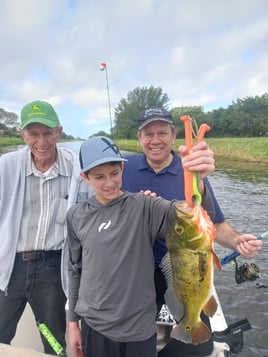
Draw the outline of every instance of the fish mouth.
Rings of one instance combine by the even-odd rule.
[[[193,218],[195,214],[195,207],[189,207],[187,203],[185,202],[181,202],[183,203],[177,204],[175,205],[176,209],[176,214],[178,218],[184,220],[188,220]]]

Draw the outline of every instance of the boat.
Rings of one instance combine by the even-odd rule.
[[[251,327],[247,320],[242,320],[229,326],[228,327],[219,298],[214,285],[213,288],[213,294],[217,300],[218,306],[217,310],[213,317],[210,320],[211,327],[213,335],[213,352],[207,357],[223,357],[232,356],[232,352],[241,352],[243,345],[243,332],[251,328]],[[16,335],[11,346],[0,344],[0,356],[7,357],[47,357],[51,355],[42,354],[43,347],[33,314],[28,304],[27,303],[25,311],[19,323]],[[157,321],[157,350],[159,351],[166,346],[170,340],[171,332],[176,323],[169,311],[167,306],[165,304],[162,309],[162,318],[159,317]],[[67,352],[68,356],[72,356],[69,346],[67,346]]]
[[[42,353],[32,349],[26,348],[16,347],[4,344],[0,344],[0,356],[5,357],[44,357],[53,356],[51,355],[46,355]]]
[[[251,329],[251,326],[247,319],[240,320],[230,325],[227,324],[221,304],[216,289],[213,283],[212,292],[216,299],[218,306],[214,316],[209,318],[211,327],[213,343],[213,351],[206,357],[226,357],[236,355],[242,351],[243,347],[243,332]],[[163,305],[162,309],[159,314],[157,320],[157,352],[160,352],[171,340],[171,335],[172,329],[176,326],[176,322],[166,305]],[[169,357],[168,353],[164,356]]]
[[[27,305],[23,316],[19,324],[16,336],[12,343],[12,346],[0,344],[0,356],[7,357],[48,357],[49,355],[42,354],[43,348],[41,341],[32,312],[29,306]],[[162,320],[158,319],[157,324],[157,351],[161,350],[169,341],[172,328],[175,326],[175,321],[169,311],[167,306],[163,304],[162,311]],[[212,331],[223,331],[228,327],[224,315],[218,296],[214,287],[215,294],[218,304],[218,308],[215,314],[210,320]],[[226,357],[225,352],[229,350],[229,346],[224,342],[213,341],[213,352],[209,357]],[[67,353],[71,351],[68,348]]]

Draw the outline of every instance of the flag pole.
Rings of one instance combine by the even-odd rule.
[[[111,111],[110,96],[109,87],[108,74],[107,67],[106,63],[101,63],[100,65],[100,69],[101,71],[105,70],[106,78],[107,91],[108,101],[109,116],[110,120],[110,127],[111,137],[113,140],[113,135],[112,120]]]

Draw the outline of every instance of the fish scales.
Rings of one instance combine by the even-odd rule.
[[[172,282],[174,291],[178,304],[183,307],[184,315],[181,321],[175,328],[172,335],[176,338],[188,343],[198,344],[207,341],[211,336],[209,328],[202,322],[200,317],[202,310],[209,316],[213,316],[217,308],[217,304],[215,299],[212,295],[212,291],[214,264],[220,269],[220,263],[215,254],[212,246],[215,235],[215,228],[213,223],[208,215],[201,205],[197,204],[192,208],[185,202],[176,205],[176,217],[175,222],[167,238],[167,247],[169,252],[172,272]]]

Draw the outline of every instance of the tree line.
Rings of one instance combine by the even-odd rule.
[[[135,139],[138,126],[138,114],[143,110],[154,107],[164,108],[170,111],[177,129],[177,138],[184,138],[184,131],[183,124],[179,117],[183,115],[189,115],[195,119],[198,126],[203,123],[210,125],[211,129],[206,135],[208,137],[257,137],[268,136],[268,92],[260,96],[248,97],[234,101],[226,108],[215,109],[211,111],[205,112],[202,106],[185,106],[169,108],[168,104],[170,99],[166,93],[164,93],[161,87],[149,86],[151,87],[138,87],[128,93],[126,97],[121,99],[114,111],[114,115],[112,133],[108,134],[103,131],[100,131],[94,135],[104,135],[108,136],[112,135],[116,139]],[[0,108],[0,135],[5,136],[18,136],[19,120],[18,115]],[[63,133],[62,139],[73,140],[74,136]]]
[[[167,94],[163,92],[161,87],[139,87],[128,93],[126,98],[122,98],[115,110],[114,117],[113,137],[120,139],[135,139],[138,125],[138,115],[140,111],[153,107],[158,107],[166,109],[170,111],[178,132],[177,137],[180,138],[184,137],[184,133],[183,124],[179,117],[183,115],[189,115],[195,119],[198,125],[205,123],[211,126],[211,131],[206,134],[207,137],[255,137],[268,136],[268,93],[263,94],[262,96],[248,97],[234,101],[226,108],[219,108],[205,113],[202,106],[185,106],[169,108],[168,103],[170,99]]]

